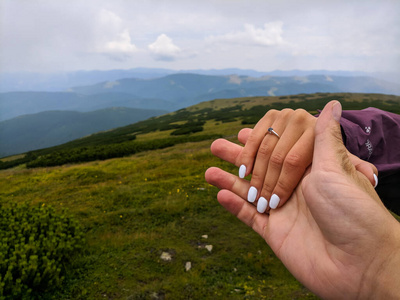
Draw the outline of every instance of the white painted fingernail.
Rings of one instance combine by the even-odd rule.
[[[266,210],[268,206],[268,202],[264,197],[260,197],[257,204],[257,211],[260,213],[264,213]]]
[[[246,173],[246,167],[245,165],[241,165],[239,169],[239,178],[244,178]]]
[[[376,188],[378,184],[378,179],[377,175],[373,174],[375,182],[374,188]]]
[[[252,188],[251,186],[248,192],[247,200],[252,203],[253,202],[254,202],[257,196],[257,190],[256,188],[252,186]]]
[[[280,200],[279,196],[275,194],[274,193],[271,197],[269,205],[271,209],[276,209],[278,207]]]

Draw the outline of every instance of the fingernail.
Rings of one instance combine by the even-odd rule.
[[[260,197],[257,204],[257,211],[260,213],[264,213],[266,210],[268,206],[268,202],[264,197]]]
[[[239,169],[239,178],[244,178],[246,173],[246,167],[245,165],[241,165]]]
[[[338,122],[340,122],[342,111],[342,107],[340,102],[335,102],[332,107],[332,115],[334,119]]]
[[[373,174],[373,175],[375,182],[374,188],[376,188],[378,184],[378,178],[376,174]]]
[[[271,209],[276,209],[278,207],[280,200],[279,196],[275,194],[274,193],[271,197],[269,205]]]
[[[257,194],[257,189],[254,187],[250,187],[249,191],[248,192],[247,200],[252,203],[253,202],[255,201]]]

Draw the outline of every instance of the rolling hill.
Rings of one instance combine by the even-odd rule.
[[[253,97],[214,100],[205,102],[170,113],[104,132],[98,133],[54,147],[33,151],[14,160],[0,161],[0,168],[9,168],[25,162],[29,168],[51,166],[120,157],[145,151],[169,147],[180,143],[195,142],[218,137],[219,127],[235,123],[244,124],[254,124],[270,109],[282,109],[287,107],[296,108],[303,108],[312,113],[316,113],[330,100],[336,99],[341,101],[344,109],[360,109],[372,106],[400,114],[400,96],[395,96],[378,94],[318,93],[287,96]]]
[[[126,108],[108,108],[84,113],[73,111],[47,111],[35,114],[25,115],[8,120],[0,122],[0,157],[26,152],[33,150],[50,147],[83,137],[90,134],[123,126],[166,113],[166,111],[160,110],[150,110]]]
[[[172,111],[173,105],[167,101],[161,100],[138,97],[130,94],[122,93],[104,93],[96,95],[84,95],[75,93],[63,92],[11,92],[0,94],[0,121],[2,121],[28,114],[32,114],[51,110],[87,112],[114,107],[120,107],[144,109],[154,109],[159,110]]]
[[[126,93],[141,97],[146,97],[166,100],[175,103],[177,108],[181,108],[201,102],[224,97],[272,96],[290,95],[304,93],[329,92],[377,93],[390,94],[400,94],[400,88],[394,84],[373,78],[369,77],[352,77],[317,75],[284,77],[274,76],[255,77],[231,75],[232,76],[216,76],[193,74],[174,74],[163,77],[152,79],[144,79],[130,78],[99,83],[95,85],[70,88],[73,92],[86,95],[99,94],[106,92],[115,92]]]
[[[18,92],[0,93],[0,122],[17,116],[49,110],[71,110],[84,112],[111,107],[122,107],[148,109],[159,109],[172,111],[193,105],[205,101],[221,98],[231,98],[261,96],[274,96],[293,95],[303,93],[327,92],[332,93],[344,92],[359,93],[376,93],[400,95],[400,89],[398,85],[370,77],[354,76],[349,77],[343,76],[316,75],[298,76],[272,76],[256,77],[232,75],[224,76],[193,74],[173,74],[162,77],[146,79],[134,78],[129,78],[103,82],[92,85],[73,87],[67,92]]]

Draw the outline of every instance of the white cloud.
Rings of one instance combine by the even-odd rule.
[[[116,39],[107,43],[106,42],[105,50],[114,53],[124,53],[128,54],[130,53],[134,53],[138,51],[137,47],[133,44],[131,43],[131,39],[130,34],[128,29],[124,29],[121,33],[119,33]]]
[[[160,35],[159,35],[154,43],[148,45],[148,48],[156,60],[167,61],[171,61],[175,60],[179,57],[182,52],[182,51],[179,47],[174,44],[171,38],[169,38],[166,34],[162,34]]]
[[[272,46],[281,45],[285,43],[285,42],[282,36],[283,32],[282,28],[283,24],[282,22],[273,22],[269,23],[265,23],[262,28],[258,28],[251,24],[244,24],[244,30],[240,31],[233,32],[222,35],[216,36],[211,36],[206,39],[209,42],[213,43],[217,42],[222,43],[230,43],[243,45],[258,46]]]
[[[97,19],[99,30],[96,30],[95,37],[96,37],[95,46],[95,52],[105,55],[114,60],[123,61],[139,51],[137,47],[132,43],[129,29],[124,28],[124,22],[118,15],[111,11],[103,9],[99,13]]]
[[[98,14],[97,20],[98,20],[99,25],[102,25],[106,26],[112,31],[118,30],[122,25],[123,22],[121,18],[115,13],[109,10],[105,9],[101,9]]]

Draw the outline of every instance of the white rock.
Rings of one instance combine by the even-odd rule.
[[[171,254],[167,252],[163,252],[160,257],[162,260],[167,261],[171,261],[172,259],[172,258]]]
[[[192,266],[190,261],[186,262],[185,266],[185,270],[188,271],[190,270]]]
[[[202,235],[202,238],[207,239],[208,237],[208,235]]]
[[[210,253],[212,251],[213,247],[212,245],[206,245],[205,247]]]

